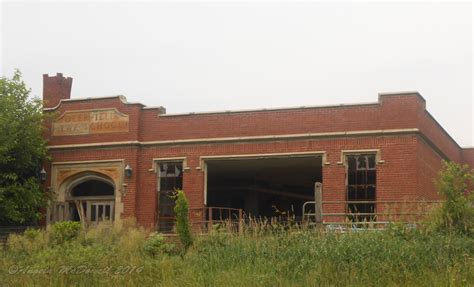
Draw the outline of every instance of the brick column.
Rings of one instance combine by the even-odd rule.
[[[199,231],[203,227],[202,222],[205,218],[206,211],[203,209],[204,205],[204,190],[205,172],[203,167],[200,162],[199,157],[187,157],[187,165],[188,169],[184,172],[183,179],[183,190],[189,203],[189,207],[190,211],[189,215],[192,227],[195,231]]]
[[[190,208],[202,208],[204,201],[204,178],[205,176],[204,167],[201,165],[199,157],[187,157],[187,168],[184,172],[183,177],[183,190],[188,200]]]
[[[327,155],[327,161],[330,164],[325,164],[322,169],[323,173],[322,179],[323,187],[322,196],[323,194],[323,201],[346,201],[345,173],[345,166],[341,164],[336,164],[340,159],[340,152],[333,152]],[[323,206],[323,214],[330,213],[344,213],[346,208],[344,203],[336,203],[332,204],[324,203]],[[323,222],[339,222],[344,220],[344,216],[323,216]]]
[[[140,164],[138,154],[139,151],[137,149],[133,149],[130,153],[130,155],[125,158],[124,166],[129,165],[132,169],[132,176],[128,177],[124,175],[124,184],[126,184],[126,188],[120,187],[119,188],[124,190],[126,195],[123,195],[122,200],[124,207],[122,218],[134,218],[138,220],[136,211],[137,201],[137,194],[141,186],[141,177],[152,176],[153,178],[154,173],[151,173]]]
[[[158,178],[157,171],[150,171],[153,162],[151,156],[141,153],[139,156],[139,168],[137,168],[138,182],[139,189],[135,196],[135,215],[139,224],[145,227],[154,229],[156,225],[157,194],[157,188]]]
[[[184,172],[183,179],[183,189],[186,196],[188,200],[190,208],[202,208],[204,205],[204,171],[200,170],[196,170],[195,168],[191,168]]]

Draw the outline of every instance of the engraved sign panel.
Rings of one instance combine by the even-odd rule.
[[[53,122],[52,127],[52,135],[55,136],[81,135],[90,134],[113,133],[120,132],[129,132],[129,116],[121,113],[114,109],[102,109],[98,110],[66,111],[63,115]]]

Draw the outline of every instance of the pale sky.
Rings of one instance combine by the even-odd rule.
[[[69,3],[1,2],[1,40],[0,75],[11,77],[15,68],[20,69],[33,94],[42,97],[42,74],[60,72],[73,78],[72,98],[117,95],[125,95],[129,102],[140,102],[148,106],[165,106],[170,113],[337,104],[346,103],[377,102],[378,92],[419,91],[426,100],[429,111],[461,146],[474,146],[472,47],[472,3],[397,3],[263,2],[259,3],[243,2],[161,2],[157,3],[143,2]]]

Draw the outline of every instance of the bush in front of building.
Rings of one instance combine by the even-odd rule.
[[[172,244],[167,242],[166,238],[162,234],[155,232],[154,232],[149,235],[147,239],[143,245],[142,249],[144,253],[152,257],[156,257],[163,254],[172,254],[176,252],[176,250],[175,245]]]
[[[80,222],[72,221],[64,221],[55,223],[51,226],[51,230],[49,234],[50,236],[50,242],[53,244],[62,244],[70,241],[78,237],[82,229],[82,226]]]
[[[453,162],[448,162],[444,161],[442,170],[440,171],[436,181],[438,193],[443,197],[444,201],[440,207],[434,210],[432,214],[427,219],[428,228],[433,231],[441,232],[466,234],[467,235],[474,236],[474,192],[468,189],[474,188],[474,170],[470,169],[468,165],[463,165]]]
[[[176,230],[179,236],[181,242],[184,248],[185,253],[189,247],[193,244],[193,238],[189,221],[189,204],[187,198],[182,190],[177,190],[175,197],[175,205],[174,210],[176,218]]]

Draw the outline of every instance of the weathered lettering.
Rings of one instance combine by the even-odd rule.
[[[106,133],[129,132],[129,116],[121,113],[114,109],[106,109],[102,110],[72,111],[68,111],[52,123],[52,132],[53,136],[65,136],[74,135],[95,134]]]

